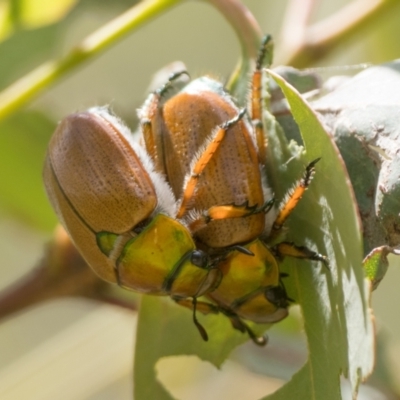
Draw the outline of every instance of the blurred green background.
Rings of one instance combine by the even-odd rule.
[[[56,219],[44,194],[41,173],[47,142],[57,122],[69,113],[96,105],[109,104],[134,130],[136,125],[136,109],[141,106],[153,75],[161,68],[174,61],[184,61],[192,77],[210,73],[225,80],[236,64],[240,50],[235,34],[222,16],[210,5],[200,1],[186,1],[136,31],[95,59],[83,65],[54,86],[42,93],[22,111],[0,122],[0,252],[1,256],[0,289],[7,287],[37,264],[56,224]],[[0,396],[1,400],[40,399],[131,399],[131,377],[135,316],[132,312],[86,300],[64,299],[36,306],[0,321]],[[59,15],[43,12],[51,8],[49,1],[4,1],[0,2],[0,70],[0,89],[5,88],[15,80],[47,60],[60,57],[90,33],[135,3],[127,0],[103,0],[59,1],[65,7]],[[306,358],[305,342],[298,329],[293,332],[299,321],[295,309],[287,322],[279,324],[270,331],[270,346],[262,351],[250,344],[238,349],[221,374],[193,359],[173,361],[163,360],[160,364],[160,380],[171,383],[179,399],[256,399],[275,389],[283,379],[288,379]],[[363,398],[386,399],[400,398],[400,321],[398,305],[400,301],[400,273],[397,260],[391,258],[391,266],[386,278],[372,297],[378,336],[378,369],[372,381],[379,393],[367,388],[361,391]],[[368,62],[376,64],[400,57],[398,11],[360,33],[352,41],[320,61],[318,66],[340,66]],[[276,39],[276,54],[279,62],[279,37],[287,2],[274,0],[242,0],[258,20],[263,31],[271,33]],[[313,22],[325,18],[350,2],[321,0],[313,16]],[[243,392],[237,382],[246,382],[247,389]],[[12,22],[5,17],[11,8]]]

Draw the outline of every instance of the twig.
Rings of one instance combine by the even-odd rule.
[[[284,42],[277,57],[279,63],[286,65],[291,65],[299,68],[303,68],[319,60],[344,43],[352,39],[355,35],[380,19],[385,17],[387,13],[400,4],[395,0],[354,0],[353,2],[344,7],[336,13],[320,22],[308,27],[302,41],[295,46]]]
[[[113,290],[113,286],[101,280],[93,272],[79,254],[63,229],[59,227],[56,231],[53,241],[48,245],[43,258],[37,267],[18,281],[0,293],[0,319],[10,316],[29,307],[47,300],[73,296],[87,298],[112,304],[131,309],[136,309],[136,300],[130,296],[124,294],[122,290]]]
[[[315,8],[316,2],[315,0],[304,0],[300,2],[297,0],[290,0],[287,5],[279,38],[280,44],[286,48],[295,48],[304,41],[309,21],[312,14]]]
[[[81,44],[70,51],[67,55],[60,59],[47,62],[18,80],[0,93],[0,119],[6,117],[20,108],[33,98],[42,90],[58,81],[68,73],[88,60],[93,58],[127,34],[136,29],[162,12],[184,0],[146,0],[137,4],[84,39]]]
[[[238,0],[205,0],[208,2],[221,12],[221,13],[226,19],[234,30],[240,43],[242,48],[243,58],[256,58],[259,49],[261,37],[263,33],[260,28],[257,21],[250,11]]]
[[[237,66],[228,81],[227,87],[239,100],[243,100],[247,93],[248,77],[249,72],[252,68],[252,62],[257,56],[261,41],[262,33],[257,21],[249,10],[238,0],[205,0],[219,10],[229,23],[234,30],[238,38],[241,45],[241,58]]]

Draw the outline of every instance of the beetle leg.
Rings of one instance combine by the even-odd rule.
[[[268,340],[268,336],[257,336],[249,326],[244,322],[236,315],[227,313],[226,315],[230,320],[233,328],[243,333],[247,333],[251,339],[256,345],[260,346],[264,346],[267,344]]]
[[[207,218],[209,222],[213,220],[218,220],[230,218],[238,218],[247,217],[255,214],[262,213],[268,213],[274,205],[274,199],[270,199],[264,203],[261,207],[254,206],[250,207],[247,202],[242,205],[215,206],[210,207],[204,214],[205,218]]]
[[[294,303],[295,301],[295,300],[287,295],[286,287],[284,286],[283,279],[284,278],[288,276],[288,274],[282,273],[280,273],[280,278],[279,280],[280,286],[282,289],[284,293],[285,297],[288,303],[289,302]]]
[[[210,160],[219,147],[230,127],[235,124],[241,119],[242,119],[246,111],[244,108],[234,118],[224,123],[218,128],[213,136],[206,146],[204,150],[193,165],[189,177],[185,180],[181,203],[176,217],[181,218],[183,217],[194,195],[199,178]]]
[[[231,205],[213,206],[204,212],[200,213],[193,212],[189,214],[187,223],[190,231],[193,233],[198,231],[203,228],[212,221],[217,220],[221,220],[231,218],[242,218],[261,213],[268,213],[271,209],[275,200],[271,199],[266,202],[260,207],[255,206],[249,207],[247,202],[242,205]]]
[[[161,166],[162,160],[158,160],[157,145],[158,138],[161,134],[162,128],[157,122],[162,123],[160,102],[165,94],[172,86],[173,82],[181,76],[185,74],[189,76],[188,72],[184,70],[171,74],[167,82],[162,86],[151,94],[143,107],[137,112],[140,120],[141,129],[146,149],[151,158],[159,171],[164,172]]]
[[[172,73],[171,75],[170,75],[166,83],[155,91],[157,92],[155,93],[159,94],[160,97],[164,96],[167,91],[172,87],[173,82],[179,78],[183,75],[187,75],[187,76],[190,80],[190,76],[189,74],[186,70],[183,70]]]
[[[243,333],[247,333],[254,343],[260,346],[264,346],[267,344],[268,338],[267,336],[262,336],[258,337],[249,326],[245,323],[236,315],[232,313],[227,310],[222,309],[210,303],[205,302],[201,301],[199,302],[195,296],[192,301],[187,299],[172,298],[176,303],[187,308],[191,309],[193,312],[193,321],[197,328],[204,341],[208,341],[208,335],[204,327],[198,322],[196,315],[196,311],[199,311],[204,314],[210,314],[208,313],[218,314],[220,311],[229,318],[234,329],[238,330]]]
[[[199,302],[195,296],[192,300],[179,298],[172,298],[176,303],[182,306],[190,309],[193,313],[193,321],[201,336],[204,341],[208,341],[208,335],[205,329],[198,320],[196,315],[196,311],[200,311],[201,313],[206,314],[212,313],[217,314],[219,312],[217,307],[210,303],[205,302],[201,301]]]
[[[329,270],[329,261],[327,257],[311,250],[305,246],[298,246],[293,243],[287,242],[281,242],[273,247],[273,250],[278,257],[287,256],[302,259],[306,259],[310,260],[319,261],[323,263],[325,267]]]
[[[212,314],[219,314],[218,307],[210,303],[202,301],[197,301],[196,299],[196,310],[201,312],[202,314],[207,315],[211,313]],[[178,304],[191,310],[193,310],[193,301],[187,298],[179,298],[173,297],[173,300]]]
[[[204,341],[208,341],[208,335],[205,329],[200,323],[197,318],[196,314],[197,304],[197,298],[195,297],[194,296],[192,301],[193,305],[193,312],[192,317],[193,321]]]
[[[270,35],[266,35],[263,39],[256,62],[256,68],[252,76],[251,89],[251,118],[255,130],[257,146],[258,146],[258,155],[260,165],[265,165],[266,157],[267,138],[265,132],[262,120],[262,66],[267,54],[272,52],[272,38]]]
[[[290,215],[295,208],[302,197],[305,191],[308,187],[311,181],[315,171],[314,166],[321,159],[319,158],[309,163],[307,167],[304,174],[302,179],[300,179],[294,189],[290,190],[272,226],[271,235],[270,233],[269,239],[273,239],[277,237],[281,231],[283,225],[286,220]]]

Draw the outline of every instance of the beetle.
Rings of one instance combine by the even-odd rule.
[[[258,322],[276,322],[286,317],[289,299],[282,281],[277,258],[286,255],[325,261],[324,257],[305,248],[282,242],[270,249],[266,241],[278,235],[282,226],[311,180],[315,162],[309,164],[303,178],[280,209],[270,232],[267,220],[274,203],[264,179],[265,137],[261,120],[261,68],[263,59],[271,44],[268,36],[263,43],[252,78],[251,123],[218,81],[205,77],[194,81],[165,103],[163,97],[175,79],[185,72],[174,74],[165,85],[151,94],[139,112],[143,146],[136,142],[128,128],[105,108],[96,108],[70,115],[60,123],[50,142],[44,169],[45,188],[57,215],[86,261],[101,278],[132,290],[155,295],[168,295],[178,303],[193,310],[193,320],[204,340],[209,338],[195,316],[197,307],[203,312],[222,313],[229,317],[234,328],[247,333],[258,344],[265,344],[265,339],[257,337],[242,319]],[[208,295],[212,303],[196,301],[201,295]]]
[[[265,178],[266,137],[262,122],[262,109],[261,84],[263,60],[272,47],[271,37],[267,35],[263,40],[251,81],[250,101],[251,107],[250,122],[243,111],[237,107],[234,100],[224,89],[221,83],[209,77],[201,77],[191,82],[178,93],[170,98],[166,98],[166,91],[184,71],[171,76],[166,85],[150,95],[138,113],[145,147],[152,158],[158,171],[166,176],[176,197],[183,199],[178,205],[177,218],[183,218],[190,227],[197,247],[207,253],[221,272],[223,277],[219,285],[205,295],[217,305],[219,311],[229,317],[234,328],[248,333],[256,344],[263,345],[267,342],[264,337],[257,337],[242,319],[260,323],[271,323],[279,321],[287,316],[290,299],[287,295],[277,261],[286,255],[320,261],[327,265],[327,258],[305,247],[283,242],[270,246],[280,235],[284,223],[298,203],[311,181],[318,158],[308,165],[302,177],[272,218],[273,199]],[[192,304],[183,298],[179,303],[191,308]],[[230,124],[229,129],[223,129],[227,120]],[[203,303],[202,309],[208,309]]]
[[[87,111],[70,115],[59,124],[49,143],[44,169],[44,182],[49,199],[60,221],[85,260],[102,279],[142,293],[157,295],[169,295],[175,300],[191,298],[194,311],[193,319],[203,338],[208,339],[205,330],[198,322],[195,314],[197,298],[218,285],[221,271],[213,267],[207,254],[196,247],[189,228],[176,219],[176,200],[168,183],[155,169],[150,158],[144,149],[133,140],[132,132],[105,108],[94,108]]]

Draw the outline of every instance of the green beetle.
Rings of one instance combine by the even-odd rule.
[[[190,297],[195,308],[197,298],[216,287],[220,279],[220,271],[214,268],[205,252],[197,249],[189,229],[176,218],[177,201],[170,187],[161,174],[155,171],[151,160],[144,149],[134,141],[130,130],[104,108],[95,108],[88,111],[70,115],[60,123],[50,142],[44,168],[44,180],[47,193],[55,212],[81,254],[94,271],[103,279],[142,293],[171,296],[176,302]],[[194,313],[194,319],[203,337],[207,338],[205,331],[198,323]]]

